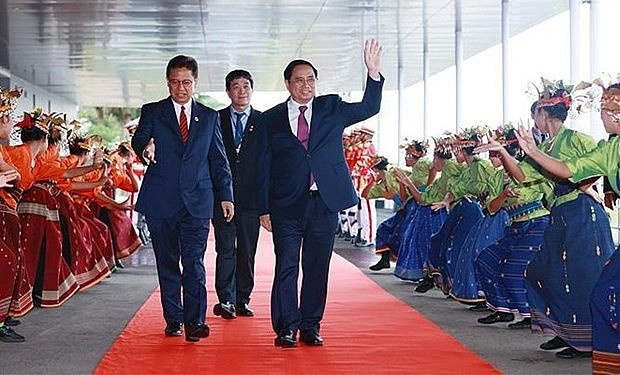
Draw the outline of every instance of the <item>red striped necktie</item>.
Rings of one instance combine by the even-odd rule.
[[[184,106],[181,106],[181,109],[179,123],[180,130],[183,142],[187,143],[189,135],[189,131],[188,126],[187,117],[185,113],[185,109]]]

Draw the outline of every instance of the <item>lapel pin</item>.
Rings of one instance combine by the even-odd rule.
[[[198,122],[199,121],[199,117],[195,116],[194,119],[195,122]]]
[[[248,132],[253,132],[255,128],[254,129],[254,125],[250,125],[248,128]]]

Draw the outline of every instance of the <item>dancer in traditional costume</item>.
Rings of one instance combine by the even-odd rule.
[[[390,165],[386,158],[378,156],[372,166],[373,176],[364,189],[361,194],[363,198],[370,199],[382,198],[394,201],[396,213],[378,225],[376,236],[376,248],[375,253],[381,256],[381,259],[375,264],[369,267],[372,271],[378,271],[382,269],[388,269],[391,267],[390,262],[391,258],[397,259],[403,229],[404,230],[403,222],[410,212],[418,206],[414,205],[406,205],[408,197],[404,187],[398,182],[394,176],[394,171],[398,168]]]
[[[24,342],[25,338],[10,327],[20,324],[19,320],[14,318],[24,316],[33,308],[32,287],[26,274],[24,254],[20,246],[20,227],[19,218],[16,211],[18,201],[21,195],[21,191],[15,187],[20,174],[11,164],[10,155],[5,151],[4,147],[0,145],[0,218],[3,224],[0,228],[0,341],[7,342]],[[21,95],[21,89],[7,90],[0,88],[0,140],[8,141],[13,125],[12,116],[15,102]]]
[[[471,305],[473,310],[486,308],[485,297],[480,295],[479,281],[475,271],[475,260],[483,249],[501,239],[508,224],[508,215],[505,210],[500,209],[491,212],[487,209],[483,209],[484,215],[470,230],[462,246],[455,266],[453,279],[450,291],[450,296],[460,302]],[[493,168],[478,168],[472,181],[478,191],[478,202],[485,208],[489,198],[498,194],[502,191],[507,176],[501,168],[501,161],[491,153],[489,157]],[[472,136],[468,134],[463,135],[467,138]]]
[[[96,191],[95,200],[89,205],[97,217],[107,224],[110,231],[115,251],[116,267],[123,267],[121,260],[127,258],[138,250],[142,244],[130,218],[127,214],[127,210],[131,208],[129,200],[120,204],[116,202],[116,190],[119,189],[131,193],[137,192],[139,188],[137,177],[133,174],[132,167],[135,154],[130,146],[129,142],[122,142],[118,147],[110,156],[111,161],[109,175],[109,183],[102,187],[102,189]]]
[[[606,263],[592,290],[590,298],[590,305],[592,316],[592,336],[593,364],[592,373],[597,374],[615,374],[620,373],[620,322],[619,314],[620,302],[618,290],[620,290],[620,253],[617,249]],[[596,148],[587,153],[563,161],[544,154],[533,145],[533,141],[528,135],[524,128],[517,133],[521,136],[519,140],[524,150],[544,168],[559,178],[566,178],[575,183],[601,175],[607,176],[612,187],[615,192],[620,192],[618,176],[618,167],[620,163],[620,137],[614,137],[606,141],[601,141]],[[601,105],[601,118],[606,131],[611,134],[620,134],[620,84],[616,83],[605,89],[602,96]],[[596,238],[596,233],[590,233],[591,238]]]
[[[604,265],[614,250],[609,221],[599,196],[590,187],[597,177],[577,183],[565,179],[561,176],[550,176],[554,181],[554,199],[551,211],[551,223],[545,232],[543,246],[527,267],[526,278],[527,293],[532,315],[532,330],[547,333],[554,333],[556,337],[542,344],[540,348],[548,350],[567,348],[555,354],[562,358],[589,357],[592,350],[592,316],[589,304],[590,297]],[[550,138],[542,143],[539,150],[528,135],[530,142],[520,142],[521,148],[539,164],[545,154],[560,160],[575,160],[593,149],[597,146],[590,136],[564,127],[563,123],[571,106],[571,96],[561,83],[543,81],[545,88],[538,102],[535,119],[537,127],[543,132],[549,133]]]
[[[417,281],[423,277],[428,270],[428,255],[431,235],[439,229],[447,217],[447,211],[443,209],[434,210],[431,205],[442,200],[447,193],[446,182],[451,175],[449,171],[450,167],[446,168],[447,172],[442,172],[446,163],[455,168],[454,161],[447,161],[452,158],[451,154],[436,147],[432,162],[425,157],[428,145],[427,143],[414,140],[404,144],[406,164],[411,166],[411,173],[407,175],[403,173],[397,173],[396,177],[400,183],[404,185],[411,196],[408,204],[416,207],[405,221],[405,229],[398,253],[399,253],[394,275],[404,280]],[[443,177],[435,179],[440,171]]]
[[[513,157],[519,149],[513,129],[509,128],[498,140],[503,141],[503,145],[493,140],[488,144],[477,148],[476,152],[489,151],[489,154],[497,153],[506,171],[512,178],[498,195],[489,197],[487,208],[491,214],[501,208],[509,214],[510,226],[506,228],[503,238],[483,250],[476,259],[476,271],[481,290],[486,298],[486,306],[492,313],[486,317],[478,319],[478,323],[487,324],[513,321],[515,314],[519,314],[523,319],[515,323],[508,324],[510,329],[531,328],[531,314],[526,292],[524,275],[527,265],[542,246],[544,232],[549,222],[549,212],[543,204],[553,198],[552,183],[537,170],[538,166],[530,159],[525,159],[519,162]]]
[[[430,263],[440,271],[440,276],[434,281],[440,285],[444,293],[448,296],[452,287],[461,250],[470,231],[474,226],[484,215],[478,197],[484,194],[488,194],[489,185],[482,176],[489,176],[498,172],[488,160],[473,155],[474,146],[480,142],[484,132],[472,130],[465,136],[458,137],[452,144],[457,160],[465,163],[459,177],[450,187],[450,193],[454,200],[449,216],[439,232],[432,236],[430,256]]]

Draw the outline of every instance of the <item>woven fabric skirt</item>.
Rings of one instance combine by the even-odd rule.
[[[592,351],[592,321],[589,302],[594,286],[598,280],[604,265],[614,250],[609,221],[603,206],[585,194],[581,194],[578,198],[554,208],[551,214],[551,221],[544,235],[543,245],[526,268],[526,286],[532,317],[532,330],[555,334],[560,337],[572,347],[581,351]]]
[[[434,234],[431,239],[431,246],[429,254],[429,259],[431,267],[436,269],[436,283],[441,286],[444,293],[448,294],[451,288],[456,266],[460,253],[462,247],[472,227],[484,216],[480,205],[477,202],[461,199],[454,207],[438,233]]]
[[[482,291],[487,301],[487,305],[491,310],[514,313],[519,313],[524,317],[531,317],[530,308],[528,303],[524,276],[527,265],[540,249],[542,245],[545,230],[549,223],[549,215],[526,221],[517,222],[506,228],[504,237],[496,243],[489,246],[480,253],[475,262],[477,277]]]
[[[616,374],[620,373],[620,251],[617,249],[604,267],[600,277],[593,289],[590,303],[592,315],[593,374]]]
[[[416,213],[407,224],[399,250],[399,256],[395,268],[394,275],[404,280],[409,280],[416,281],[423,277],[428,273],[429,265],[428,259],[431,241],[431,236],[439,230],[448,216],[447,211],[443,209],[439,211],[433,211],[430,206],[421,206]]]
[[[479,295],[479,282],[475,270],[475,262],[480,252],[488,246],[500,240],[504,235],[505,230],[510,221],[506,210],[500,210],[496,214],[483,217],[471,228],[470,232],[462,246],[460,254],[456,264],[450,295],[456,300],[464,302],[481,302],[485,299]]]
[[[406,202],[405,206],[399,210],[392,216],[387,219],[380,224],[377,229],[376,240],[376,248],[375,252],[378,254],[389,250],[392,254],[392,257],[397,258],[399,253],[399,250],[404,233],[407,228],[407,223],[409,223],[415,215],[419,207],[420,207],[414,199],[411,199]]]
[[[58,202],[50,192],[44,187],[35,185],[24,192],[17,209],[21,225],[22,241],[22,246],[25,258],[26,271],[30,283],[34,288],[34,300],[42,307],[53,307],[60,306],[70,298],[79,288],[78,283],[62,253],[63,239],[60,222]]]

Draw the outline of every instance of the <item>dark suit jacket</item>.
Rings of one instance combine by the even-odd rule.
[[[336,212],[357,204],[358,198],[353,186],[343,152],[342,135],[345,128],[373,116],[379,112],[382,94],[383,76],[380,81],[375,81],[368,77],[363,100],[358,103],[346,103],[337,94],[314,97],[310,127],[309,149],[305,149],[292,132],[289,122],[287,102],[282,103],[263,113],[261,117],[260,142],[258,153],[258,184],[259,188],[258,201],[259,214],[272,213],[292,217],[298,217],[303,214],[308,200],[310,170],[312,171],[321,197],[330,211]]]
[[[233,201],[231,172],[225,154],[217,112],[193,100],[189,130],[189,140],[187,145],[183,144],[179,127],[172,100],[169,97],[158,102],[145,104],[142,108],[138,127],[132,139],[132,146],[137,154],[141,155],[150,138],[154,138],[156,163],[148,165],[135,208],[148,217],[167,218],[177,214],[184,206],[192,216],[199,218],[212,218],[214,195],[214,189],[222,200]]]
[[[234,143],[234,135],[232,128],[230,106],[219,111],[222,131],[222,136],[229,164],[230,165],[233,178],[233,187],[235,199],[235,206],[250,209],[257,209],[256,199],[257,185],[256,181],[258,134],[258,124],[257,120],[261,112],[252,108],[246,126],[243,138],[238,155]],[[220,197],[216,196],[216,202]]]

